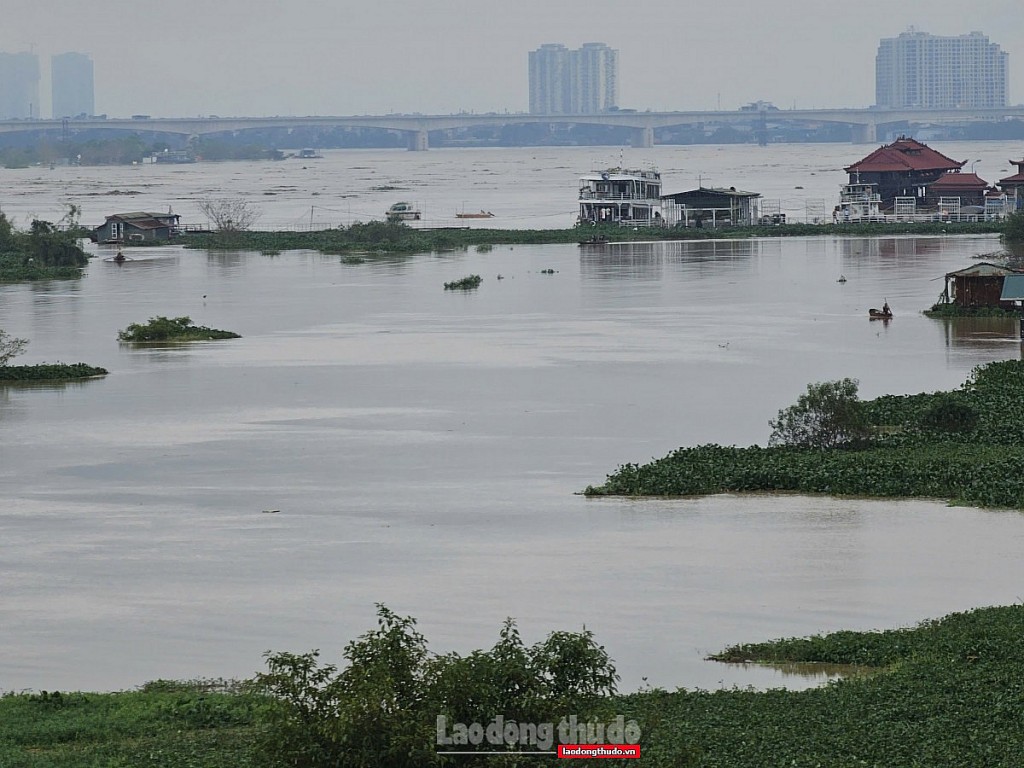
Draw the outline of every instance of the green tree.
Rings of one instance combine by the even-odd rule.
[[[29,340],[13,337],[0,328],[0,366],[6,366],[12,358],[22,353],[27,345]]]
[[[777,418],[768,422],[773,432],[768,443],[773,446],[787,446],[805,448],[825,449],[862,442],[870,435],[863,405],[858,396],[858,380],[847,378],[841,380],[809,384],[806,393],[800,396],[796,404],[779,411]]]
[[[1006,219],[1001,237],[1004,243],[1008,244],[1013,243],[1024,243],[1024,210],[1012,214]]]
[[[377,768],[417,768],[441,765],[444,758],[436,753],[438,716],[445,715],[450,723],[488,723],[498,716],[524,723],[558,722],[560,718],[574,713],[585,723],[588,714],[600,712],[601,698],[614,693],[617,674],[604,648],[596,644],[591,633],[556,632],[528,649],[522,642],[513,620],[506,620],[494,649],[463,655],[431,655],[414,619],[398,615],[378,604],[378,628],[348,644],[343,653],[349,665],[341,672],[333,665],[320,665],[318,651],[302,654],[281,653],[267,654],[268,671],[257,676],[254,685],[275,703],[268,709],[257,751],[263,765],[296,768]],[[461,760],[460,765],[476,768],[487,758]]]

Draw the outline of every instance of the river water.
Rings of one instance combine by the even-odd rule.
[[[320,649],[335,662],[344,643],[373,626],[375,602],[414,616],[437,652],[490,646],[505,616],[516,617],[528,643],[555,629],[592,629],[618,663],[625,691],[641,686],[809,685],[808,677],[705,662],[702,657],[732,643],[834,630],[898,626],[957,610],[1018,600],[1023,574],[1024,519],[1017,513],[956,508],[933,502],[759,496],[666,500],[586,499],[576,493],[624,462],[647,461],[681,445],[765,443],[770,419],[812,381],[855,376],[864,396],[956,387],[977,364],[1022,356],[1016,324],[997,321],[948,324],[921,316],[942,289],[941,275],[999,249],[996,237],[787,238],[783,239],[614,245],[593,254],[572,246],[517,246],[352,263],[314,253],[210,253],[167,247],[129,251],[125,265],[94,259],[81,281],[0,287],[0,328],[32,340],[23,362],[83,361],[110,369],[108,378],[71,385],[0,388],[0,689],[119,689],[159,677],[247,676],[261,668],[263,651]],[[328,152],[324,160],[113,169],[58,168],[0,172],[15,219],[80,203],[89,222],[123,209],[188,211],[203,196],[234,194],[260,201],[266,221],[302,223],[314,199],[368,218],[399,198],[421,201],[426,211],[484,208],[528,226],[571,215],[576,179],[601,149]],[[625,163],[703,170],[740,188],[836,187],[863,147],[795,146],[626,150]],[[117,329],[159,313],[239,332],[240,340],[150,349],[117,344]],[[1011,157],[1019,147],[936,147],[953,156]],[[359,167],[364,176],[416,187],[416,194],[346,183]],[[446,293],[442,283],[474,273],[485,278],[476,292]],[[868,321],[866,309],[887,299],[897,317],[887,324]],[[518,182],[560,178],[558,190]]]

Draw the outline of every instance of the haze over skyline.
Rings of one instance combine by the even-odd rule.
[[[586,42],[602,42],[619,51],[620,107],[659,110],[733,109],[760,99],[782,108],[866,107],[874,103],[874,62],[880,38],[896,36],[910,27],[936,35],[959,35],[979,30],[1009,54],[1009,104],[1024,102],[1024,16],[1020,0],[994,0],[969,8],[952,0],[865,1],[843,5],[811,0],[791,0],[773,7],[751,0],[722,0],[713,7],[655,0],[627,8],[610,0],[502,3],[491,0],[415,4],[402,0],[356,3],[349,0],[294,0],[290,3],[184,0],[165,8],[122,0],[97,0],[79,12],[56,0],[7,0],[0,36],[0,52],[35,51],[41,63],[41,115],[50,116],[49,56],[71,50],[90,54],[95,65],[96,112],[118,117],[142,113],[155,116],[236,115],[320,115],[528,111],[528,52],[550,41],[576,47]]]

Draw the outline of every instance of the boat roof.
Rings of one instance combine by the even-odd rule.
[[[592,180],[596,181],[605,180],[630,180],[638,178],[655,179],[660,179],[660,173],[656,170],[650,169],[646,170],[636,169],[611,168],[604,170],[596,170],[582,176],[580,180]]]

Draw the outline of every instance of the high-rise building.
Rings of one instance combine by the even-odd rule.
[[[529,53],[529,111],[534,114],[562,114],[571,112],[570,90],[571,84],[571,72],[570,52],[563,44],[545,44],[536,50]]]
[[[586,43],[577,51],[572,52],[575,59],[573,97],[573,111],[580,114],[601,112],[618,105],[618,71],[617,52],[603,43]]]
[[[935,36],[911,29],[896,38],[881,39],[876,58],[876,105],[881,107],[950,108],[982,108],[1006,106],[1008,98],[1007,77],[1008,55],[979,31],[953,37]]]
[[[0,119],[25,118],[40,118],[39,99],[39,85],[40,73],[38,57],[32,53],[24,52],[15,54],[0,53]]]
[[[577,114],[602,112],[618,105],[618,53],[603,43],[587,43],[577,50],[570,50],[560,44],[545,44],[529,54],[530,112],[534,114]]]
[[[93,63],[90,57],[85,54],[71,52],[52,56],[51,60],[52,114],[53,118],[74,117],[81,115],[90,116],[95,113]]]

